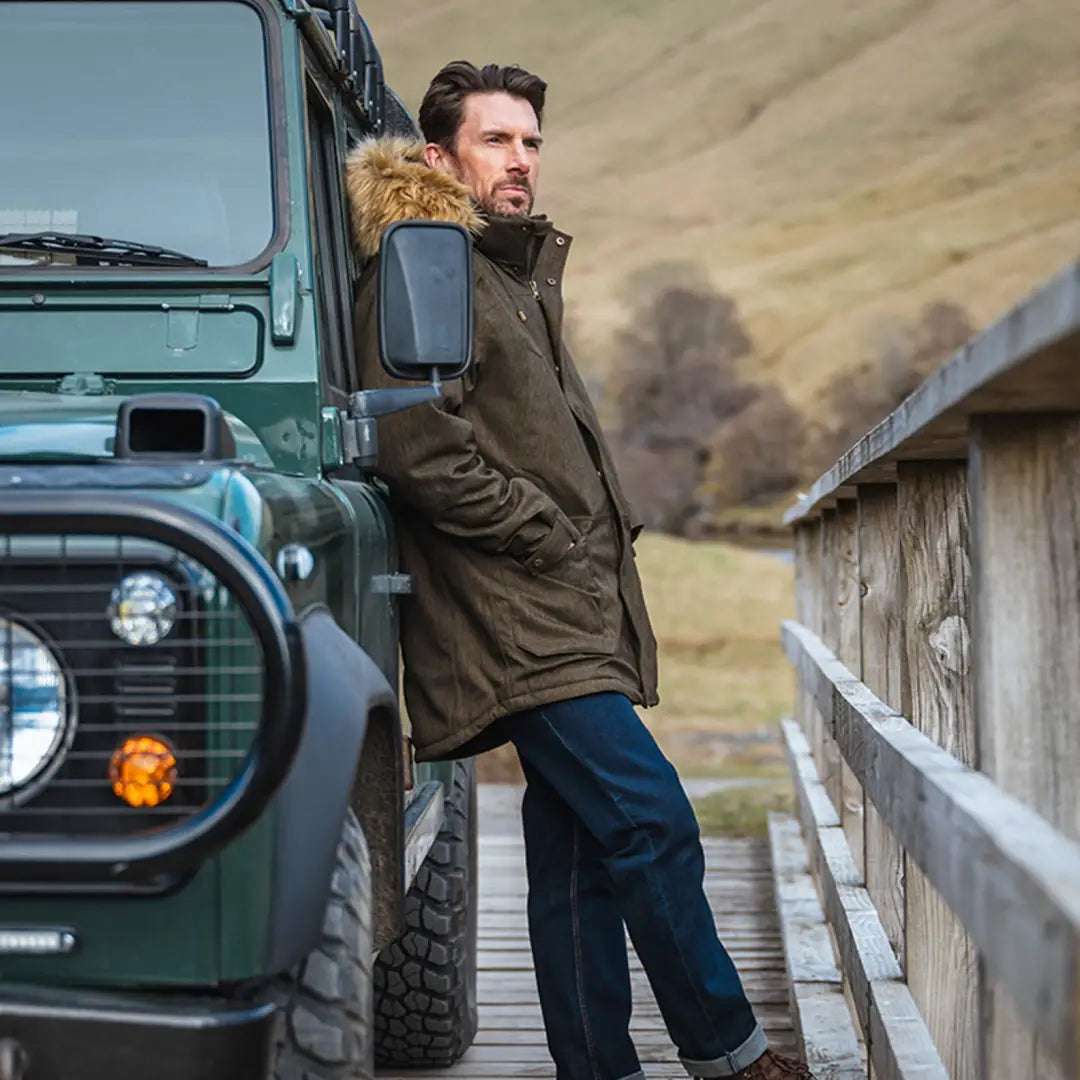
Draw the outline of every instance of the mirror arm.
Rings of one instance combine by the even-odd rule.
[[[443,393],[441,384],[435,379],[430,385],[416,388],[398,388],[360,391],[349,395],[349,416],[353,419],[371,419],[396,413],[420,404],[441,400]]]
[[[343,420],[343,445],[345,458],[361,468],[372,468],[377,458],[377,442],[376,419],[408,409],[418,405],[441,400],[444,394],[438,370],[433,370],[431,384],[421,387],[397,388],[357,391],[349,395],[348,415]]]

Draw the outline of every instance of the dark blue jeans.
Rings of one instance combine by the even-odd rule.
[[[518,752],[527,780],[523,816],[529,887],[528,914],[532,950],[549,1049],[556,1064],[558,1080],[644,1080],[629,1031],[632,1002],[624,924],[643,965],[670,1034],[690,1075],[719,1078],[737,1073],[759,1057],[767,1047],[731,959],[719,941],[703,886],[704,860],[696,819],[677,775],[625,696],[603,692],[523,712],[498,721]]]

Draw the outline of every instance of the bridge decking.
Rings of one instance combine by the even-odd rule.
[[[507,807],[507,793],[481,787],[479,1008],[480,1030],[473,1048],[452,1069],[424,1072],[414,1070],[379,1073],[386,1080],[491,1080],[495,1078],[553,1078],[555,1074],[545,1043],[526,928],[524,848],[513,807]],[[718,930],[741,973],[750,998],[775,1050],[794,1053],[795,1039],[790,1015],[788,985],[767,840],[706,840],[706,888],[715,912]],[[630,950],[635,1006],[632,1029],[640,1058],[649,1080],[685,1077],[639,963]]]

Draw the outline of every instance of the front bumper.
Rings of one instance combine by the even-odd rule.
[[[156,1080],[267,1080],[271,1076],[276,1008],[273,1004],[248,1004],[182,996],[134,996],[6,983],[0,985],[0,1060],[24,1060],[26,1067],[20,1080],[112,1080],[124,1077],[152,1076]]]

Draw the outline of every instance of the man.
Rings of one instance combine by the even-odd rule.
[[[426,142],[415,146],[398,140],[364,144],[351,155],[348,172],[354,239],[362,256],[375,255],[383,229],[394,220],[421,217],[459,221],[475,233],[475,367],[437,403],[380,420],[378,468],[399,507],[403,566],[415,579],[414,597],[402,608],[406,695],[418,760],[469,755],[510,740],[517,749],[527,781],[523,810],[529,884],[529,927],[547,1038],[560,1080],[640,1080],[644,1077],[629,1034],[631,1000],[624,921],[687,1071],[695,1077],[741,1076],[766,1080],[810,1076],[805,1066],[771,1054],[716,930],[703,889],[704,862],[697,823],[677,776],[632,707],[656,704],[656,649],[634,560],[635,526],[586,391],[562,339],[562,282],[571,239],[532,212],[539,174],[546,83],[520,68],[454,62],[437,74],[418,115]],[[375,276],[368,272],[358,291],[357,317],[366,385],[385,385],[375,338]]]

